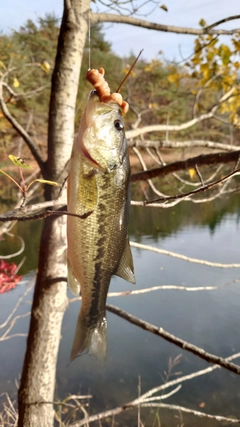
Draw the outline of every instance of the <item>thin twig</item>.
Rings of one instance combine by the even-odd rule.
[[[1,329],[5,328],[10,321],[13,316],[16,312],[18,308],[27,294],[30,292],[35,282],[35,278],[33,279],[32,279],[24,293],[19,297],[13,309],[5,321],[0,325],[0,329]]]
[[[222,422],[234,424],[240,424],[240,419],[224,417],[224,416],[217,415],[213,415],[191,409],[177,405],[168,404],[162,403],[144,403],[140,405],[143,407],[155,407],[177,411],[179,411],[197,416],[201,418],[205,418]]]
[[[224,177],[216,181],[209,183],[194,190],[188,192],[173,196],[161,197],[156,199],[150,200],[146,200],[142,202],[132,202],[132,204],[136,204],[137,203],[142,204],[142,206],[152,206],[157,203],[162,203],[169,207],[169,201],[177,201],[190,199],[193,196],[211,189],[215,186],[224,182],[230,179],[235,176],[240,175],[240,169],[237,170],[230,173]],[[150,178],[145,178],[148,179]]]
[[[193,263],[195,263],[205,265],[212,267],[223,268],[240,268],[240,264],[236,263],[227,264],[210,262],[211,261],[197,259],[185,256],[185,255],[180,254],[169,251],[163,249],[157,248],[147,245],[142,244],[135,242],[130,241],[130,246],[134,247],[147,250],[161,254],[169,256],[176,258]]]
[[[101,420],[111,416],[112,417],[121,413],[127,410],[134,408],[138,405],[140,399],[141,406],[143,406],[145,401],[151,396],[156,393],[165,389],[171,387],[175,385],[206,374],[209,373],[218,368],[222,368],[218,365],[214,365],[205,369],[178,378],[162,385],[154,388],[145,393],[141,396],[133,401],[130,402],[125,405],[93,415],[87,418],[87,421],[89,424],[95,421]],[[69,427],[81,427],[85,425],[86,419],[85,417],[83,420],[74,423]],[[226,360],[229,361],[240,357],[240,353],[237,353],[228,357]],[[177,387],[174,391],[175,392],[179,390]],[[224,420],[231,420],[229,417]],[[169,392],[165,397],[169,397]]]
[[[45,168],[45,164],[39,151],[34,142],[29,135],[25,130],[11,114],[7,107],[6,103],[5,103],[2,95],[1,86],[0,88],[0,105],[3,113],[6,119],[10,122],[13,127],[22,137],[26,143],[30,150],[37,163],[43,174],[44,176]]]
[[[12,338],[17,336],[21,336],[25,337],[28,335],[25,333],[17,333],[12,335],[8,335],[9,333],[12,329],[18,320],[30,316],[31,312],[30,311],[26,313],[23,313],[25,314],[15,316],[12,320],[8,327],[8,328],[0,338],[0,341],[4,341]]]
[[[18,236],[8,232],[4,233],[11,237],[17,238],[20,242],[21,244],[21,248],[17,251],[14,253],[7,255],[0,255],[0,258],[3,259],[10,259],[14,257],[18,256],[24,251],[25,247],[25,243],[22,237],[20,236]]]

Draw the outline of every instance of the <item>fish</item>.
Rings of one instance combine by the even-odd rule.
[[[79,131],[73,145],[70,163],[67,188],[68,198],[68,212],[75,215],[67,215],[67,233],[68,247],[67,251],[68,265],[68,282],[70,289],[75,296],[81,294],[82,300],[80,311],[78,317],[71,353],[71,360],[84,353],[88,353],[96,359],[104,359],[106,355],[106,333],[107,323],[105,306],[110,282],[113,275],[118,276],[134,284],[135,280],[132,254],[129,243],[128,232],[128,227],[130,204],[130,167],[127,141],[125,136],[123,115],[128,109],[128,105],[119,93],[111,93],[108,85],[104,78],[104,68],[98,70],[92,69],[88,71],[86,78],[96,88],[90,92],[80,123]]]

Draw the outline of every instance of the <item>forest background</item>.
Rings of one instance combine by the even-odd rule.
[[[216,36],[210,35],[196,38],[193,47],[193,55],[179,61],[168,62],[164,57],[164,52],[160,51],[158,57],[148,61],[140,59],[134,70],[122,89],[123,95],[131,105],[130,112],[125,119],[127,130],[156,123],[165,125],[174,121],[175,126],[190,122],[193,116],[197,117],[196,124],[179,127],[171,131],[171,141],[209,140],[236,145],[239,136],[240,118],[239,120],[240,102],[236,90],[234,94],[230,93],[230,89],[238,85],[240,64],[239,59],[239,37],[236,33],[225,45]],[[7,104],[11,113],[23,127],[28,127],[30,135],[37,139],[41,154],[46,158],[47,120],[52,74],[59,30],[59,19],[54,15],[46,15],[35,23],[30,20],[17,31],[0,36],[0,64],[2,76],[8,74],[4,84],[11,88]],[[118,57],[111,49],[111,43],[105,39],[101,25],[91,26],[91,38],[90,47],[92,68],[98,68],[100,63],[104,65],[110,87],[115,90],[122,79],[126,74],[135,58],[133,54],[125,58]],[[22,140],[16,152],[16,140],[18,134],[1,111],[0,116],[1,160],[6,161],[6,153],[22,154],[26,162],[33,160]],[[76,105],[75,126],[76,132],[91,86],[84,78],[89,66],[89,42],[87,41],[84,52]],[[163,130],[150,136],[151,141],[166,140],[166,125]],[[232,95],[219,103],[216,114],[211,114],[211,109],[216,106],[222,93]],[[204,20],[200,20],[200,28],[207,25]],[[201,117],[206,112],[210,113],[209,117]],[[0,191],[7,191],[5,186]],[[1,167],[7,165],[1,162]]]

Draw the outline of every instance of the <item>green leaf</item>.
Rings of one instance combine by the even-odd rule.
[[[8,156],[11,161],[17,166],[21,168],[32,168],[31,166],[26,164],[24,160],[20,157],[12,156],[14,155],[10,155]]]

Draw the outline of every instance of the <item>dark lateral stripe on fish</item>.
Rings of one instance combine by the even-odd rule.
[[[91,293],[91,307],[89,312],[89,316],[93,321],[98,319],[100,315],[104,315],[105,311],[99,306],[102,302],[99,298],[99,284],[102,283],[104,273],[101,268],[102,264],[102,260],[104,259],[104,253],[106,249],[105,245],[106,241],[104,237],[104,232],[107,225],[106,216],[106,208],[107,208],[106,204],[101,203],[99,206],[100,210],[97,218],[97,222],[99,225],[98,231],[99,237],[97,241],[96,240],[97,253],[94,259],[95,263],[95,270]],[[103,306],[105,305],[105,295],[104,297]],[[109,278],[109,284],[110,282],[110,276]]]

